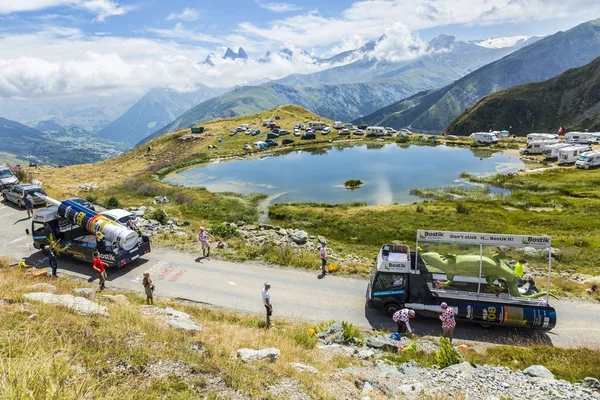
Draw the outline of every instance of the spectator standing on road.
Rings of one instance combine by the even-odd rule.
[[[198,240],[200,241],[202,248],[203,257],[210,257],[210,246],[208,240],[209,236],[214,239],[205,229],[204,227],[200,227],[199,230],[198,236]]]
[[[145,293],[147,297],[147,304],[152,305],[153,305],[153,297],[154,285],[151,280],[149,271],[145,271],[143,274],[144,277],[142,281],[142,284],[145,290]]]
[[[321,244],[320,253],[322,271],[322,275],[326,275],[327,273],[327,267],[326,269],[327,263],[327,255],[326,242],[322,240]]]
[[[25,205],[27,212],[28,218],[31,218],[33,215],[33,199],[32,195],[28,192],[27,191],[24,200]]]
[[[267,328],[271,328],[273,326],[272,323],[271,319],[272,315],[272,308],[271,297],[269,291],[270,287],[271,287],[270,283],[266,282],[264,284],[264,288],[262,291],[262,297],[263,303],[266,309],[266,324]]]
[[[55,248],[58,243],[58,241],[54,242],[48,246],[44,246],[43,251],[43,253],[47,256],[51,269],[51,274],[52,278],[57,278],[57,257],[56,253]]]
[[[453,308],[448,306],[446,302],[441,302],[440,307],[444,310],[439,317],[440,321],[442,321],[442,337],[448,338],[451,344],[453,339],[453,331],[456,325],[455,317],[455,313]]]
[[[99,281],[100,291],[104,290],[105,288],[105,283],[107,276],[105,269],[105,267],[108,267],[108,264],[104,263],[100,258],[100,254],[96,251],[95,253],[94,251],[94,258],[92,262],[92,265],[94,270],[97,274]]]
[[[393,316],[393,320],[397,323],[398,327],[398,333],[402,334],[407,332],[414,333],[410,325],[410,319],[415,319],[415,311],[408,309],[403,309],[396,312]]]

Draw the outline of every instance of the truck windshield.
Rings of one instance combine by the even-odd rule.
[[[404,275],[402,274],[385,273],[381,273],[375,283],[374,288],[376,290],[382,290],[394,288],[398,287],[402,287],[404,284]]]
[[[586,156],[583,156],[579,157],[578,161],[585,162],[591,161],[590,160],[590,158]]]
[[[12,177],[13,175],[13,173],[8,169],[0,169],[0,178],[5,178]]]

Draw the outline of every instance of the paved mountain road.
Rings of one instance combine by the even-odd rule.
[[[363,279],[333,276],[318,279],[318,272],[265,266],[249,263],[236,263],[211,259],[196,261],[195,256],[168,250],[154,249],[152,252],[133,264],[117,270],[109,270],[107,286],[143,292],[141,281],[143,271],[150,270],[156,287],[156,295],[189,300],[245,312],[262,314],[264,310],[260,295],[264,281],[270,281],[275,317],[282,317],[316,321],[335,319],[348,321],[366,327],[395,329],[395,324],[383,313],[365,308],[365,293],[367,281]],[[474,324],[460,323],[455,332],[456,339],[472,340],[494,343],[509,343],[516,342],[545,343],[563,347],[577,347],[600,348],[600,304],[554,300],[551,304],[557,309],[558,319],[557,327],[548,333],[524,329],[513,329],[497,327],[486,330]],[[28,257],[29,262],[35,265],[47,265],[44,256],[33,248],[31,236],[25,235],[25,229],[31,228],[25,212],[0,202],[0,254],[16,259]],[[90,280],[95,278],[91,266],[66,257],[59,259],[59,272]],[[418,317],[413,324],[417,332],[438,335],[440,330],[439,320]]]

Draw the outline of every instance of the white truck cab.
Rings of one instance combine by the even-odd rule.
[[[600,151],[593,151],[582,154],[575,163],[576,168],[588,169],[600,166]]]

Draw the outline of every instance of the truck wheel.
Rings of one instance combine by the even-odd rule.
[[[400,310],[400,305],[396,303],[388,303],[386,306],[386,312],[391,316],[395,313]]]

